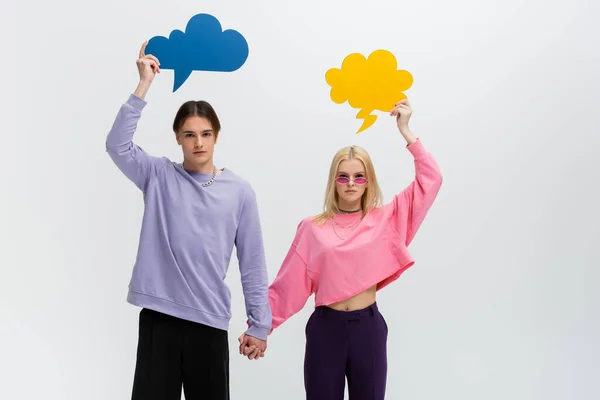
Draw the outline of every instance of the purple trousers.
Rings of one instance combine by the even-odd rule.
[[[306,326],[306,341],[304,371],[306,396],[306,400],[344,400],[346,378],[348,383],[349,400],[383,400],[385,396],[387,372],[387,341],[388,327],[375,302],[366,308],[354,311],[338,311],[323,306],[315,308]]]

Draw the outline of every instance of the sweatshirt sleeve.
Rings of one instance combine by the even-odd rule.
[[[391,208],[391,217],[392,223],[396,230],[403,238],[406,246],[410,244],[432,205],[441,187],[443,179],[440,170],[436,161],[430,153],[426,151],[420,139],[417,139],[417,141],[406,147],[414,158],[415,172],[415,178],[408,186],[395,196],[391,203],[387,206]]]
[[[144,190],[150,180],[160,167],[166,164],[165,159],[151,156],[133,142],[133,137],[143,109],[147,105],[146,101],[132,94],[131,94],[126,103],[122,105],[110,130],[106,139],[106,150],[115,164],[124,175],[136,185],[139,189]]]
[[[296,245],[298,238],[302,233],[301,227],[301,223],[293,243],[292,243],[276,277],[269,287],[269,300],[272,312],[272,331],[301,310],[305,305],[309,297],[314,291],[315,286],[309,276],[306,263],[299,253]]]
[[[247,335],[266,340],[271,327],[271,312],[268,297],[268,278],[261,225],[255,193],[252,188],[247,188],[240,216],[235,242],[241,278],[242,287],[244,295],[248,326]]]

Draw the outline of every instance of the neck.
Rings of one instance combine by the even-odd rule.
[[[353,210],[340,209],[340,212],[346,214],[356,213],[362,211],[360,210],[362,209],[358,208]]]
[[[360,211],[362,210],[360,199],[358,202],[348,203],[344,202],[340,202],[338,205],[338,209],[339,209],[341,213],[352,213]]]
[[[183,168],[189,171],[207,174],[212,174],[214,170],[215,167],[211,158],[211,160],[201,164],[197,163],[194,163],[187,160],[184,160],[183,164]]]

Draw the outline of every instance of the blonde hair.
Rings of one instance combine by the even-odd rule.
[[[382,195],[381,190],[378,184],[373,164],[368,152],[363,148],[355,145],[345,147],[337,151],[331,162],[328,181],[325,194],[324,205],[324,211],[313,218],[313,221],[317,224],[322,224],[341,211],[338,204],[338,194],[336,188],[336,177],[339,166],[342,161],[354,159],[360,160],[364,166],[368,185],[365,190],[361,199],[362,219],[371,210],[380,206],[382,202]]]

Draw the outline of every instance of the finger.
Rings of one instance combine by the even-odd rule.
[[[160,63],[157,58],[151,55],[146,55],[144,58],[144,60],[148,60],[151,64],[150,64],[152,68],[155,73],[160,73]]]
[[[156,57],[153,55],[149,54],[145,56],[146,59],[150,59],[155,61],[159,67],[160,65],[160,63],[157,57]]]
[[[242,344],[240,347],[240,354],[244,355],[245,357],[251,350],[251,346],[250,346],[247,344]]]
[[[246,349],[245,354],[248,358],[248,359],[252,360],[253,359],[253,355],[258,349],[254,345],[249,348]]]
[[[143,58],[144,56],[146,47],[148,43],[148,41],[145,41],[142,45],[142,46],[139,53],[139,58]]]
[[[238,338],[240,344],[239,347],[240,354],[243,354],[243,349],[247,346],[248,340],[246,336],[242,334],[239,339]]]
[[[393,113],[392,115],[396,114],[403,111],[409,112],[413,111],[408,106],[404,105],[399,105],[393,109]]]
[[[404,99],[396,103],[396,107],[397,106],[402,104],[407,105],[410,103],[408,103],[408,99]]]
[[[396,106],[398,107],[394,107],[391,112],[390,115],[394,115],[393,116],[398,114],[402,108],[401,106]]]
[[[394,108],[403,107],[411,108],[410,107],[410,105],[406,102],[404,100],[395,104]]]
[[[258,355],[258,354],[260,351],[259,349],[255,349],[251,354],[249,358],[252,360],[256,359]]]
[[[152,65],[156,65],[156,62],[154,60],[147,58],[142,58],[140,61],[142,64],[152,66]]]
[[[248,347],[249,347],[247,343],[243,343],[240,345],[241,353],[241,354],[246,355],[247,355],[247,351]]]
[[[254,345],[250,345],[252,346],[246,346],[244,349],[244,353],[245,355],[249,355],[250,354],[256,350],[256,346]]]
[[[159,72],[159,67],[157,63],[153,60],[147,60],[148,62],[148,64],[155,73]]]

